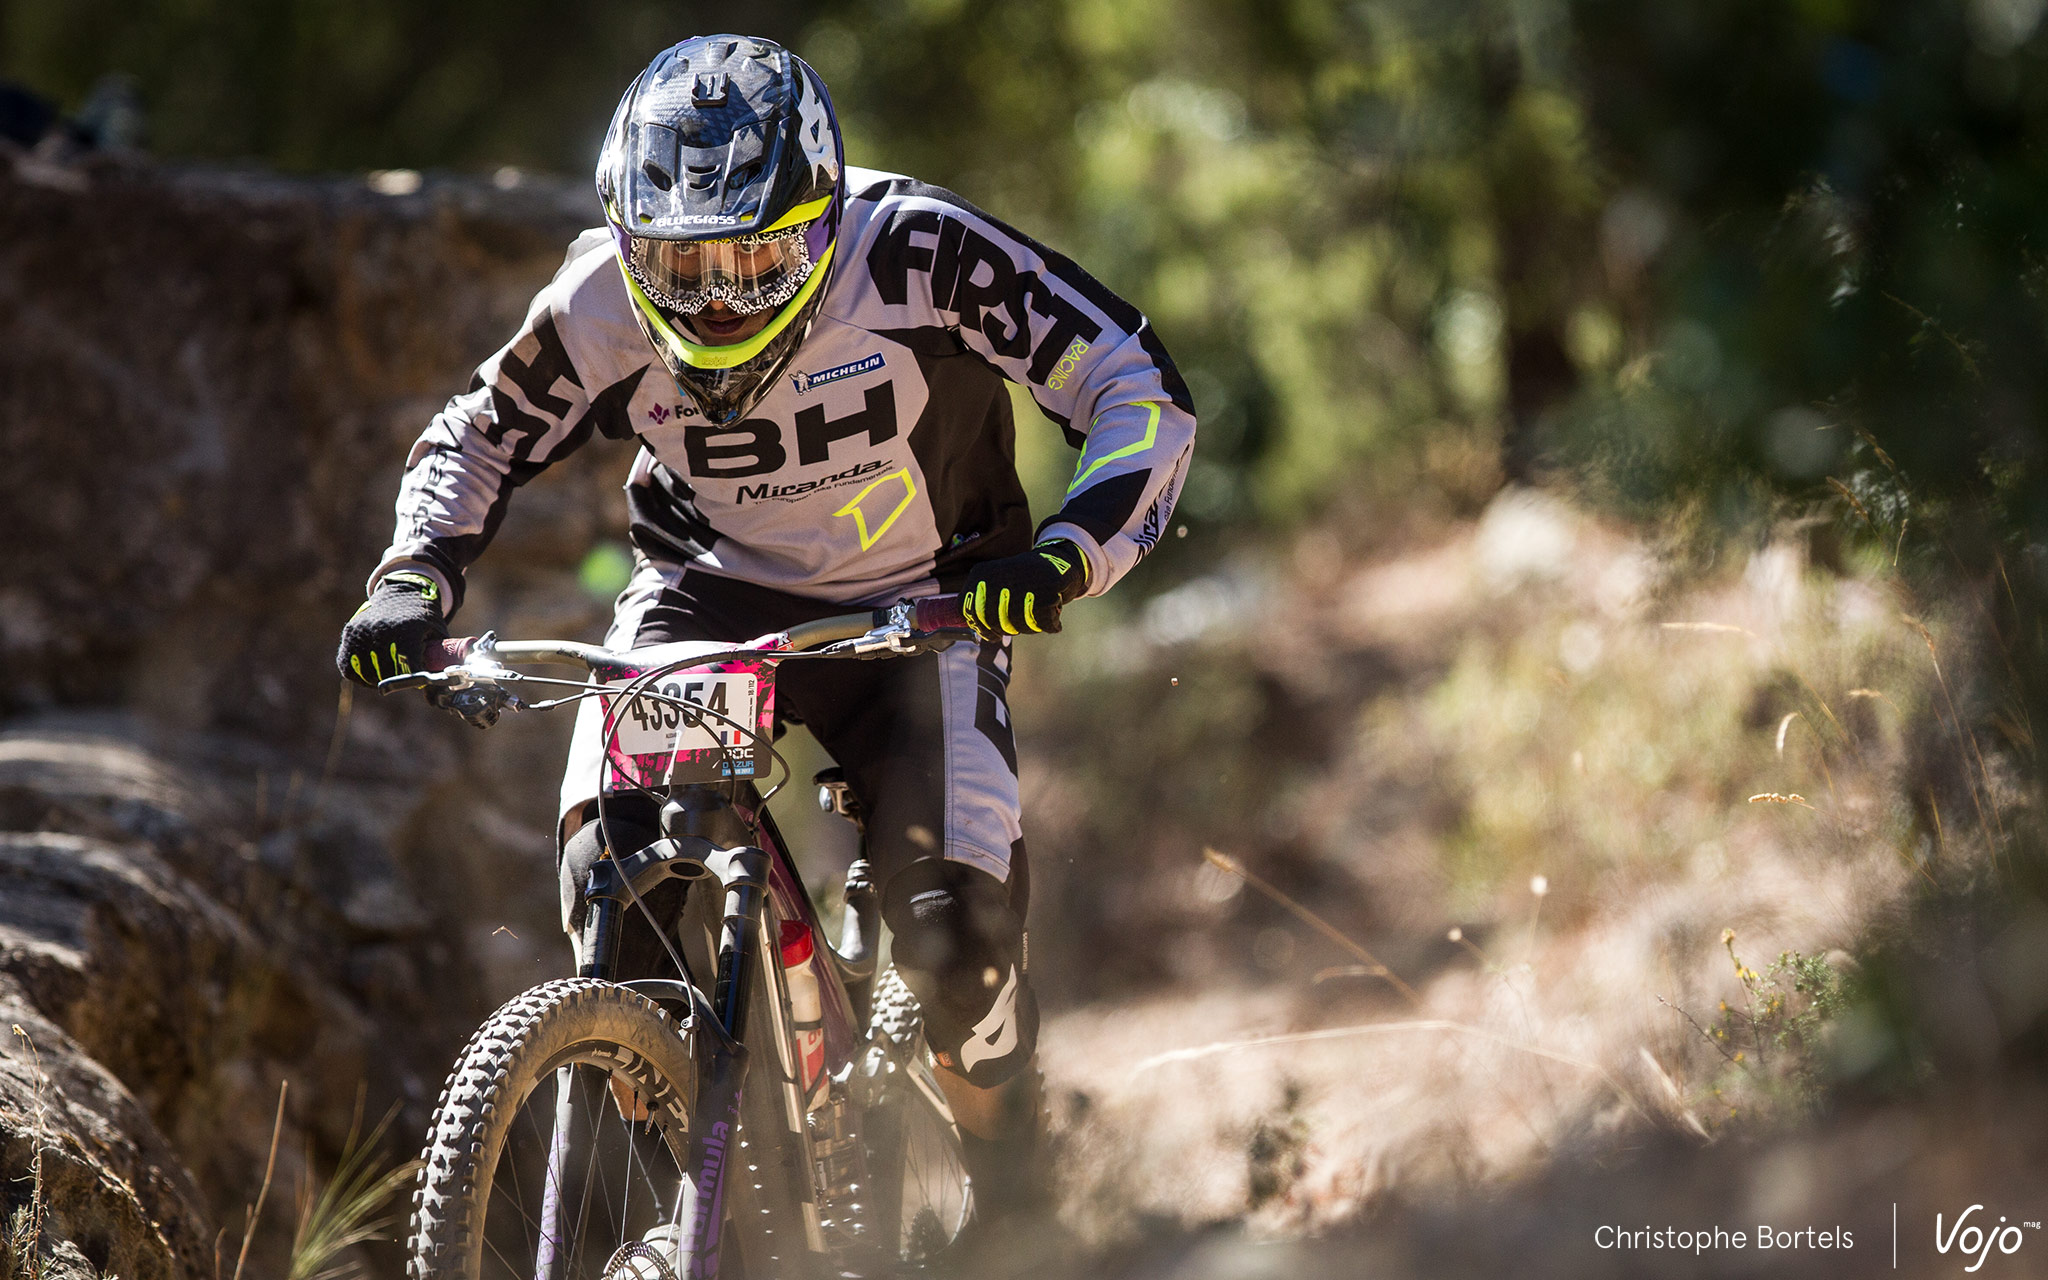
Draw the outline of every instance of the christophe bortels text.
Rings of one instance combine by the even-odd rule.
[[[1854,1247],[1852,1232],[1843,1227],[1786,1229],[1760,1223],[1753,1229],[1653,1227],[1627,1228],[1604,1224],[1594,1230],[1594,1244],[1601,1250],[1676,1251],[1698,1253],[1721,1250],[1846,1250]]]

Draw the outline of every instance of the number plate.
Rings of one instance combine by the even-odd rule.
[[[674,702],[642,697],[627,702],[607,699],[616,718],[618,752],[630,756],[730,749],[744,753],[752,751],[752,732],[758,728],[758,678],[752,674],[679,673],[658,680],[652,691],[699,706],[718,715],[702,715],[697,724],[687,723],[691,712]],[[619,681],[609,687],[622,690],[633,681]]]

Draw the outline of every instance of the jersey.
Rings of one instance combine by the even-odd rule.
[[[578,237],[556,277],[534,299],[521,330],[434,419],[411,450],[397,502],[395,536],[369,583],[401,567],[427,573],[444,585],[451,614],[461,599],[463,573],[492,537],[516,488],[596,435],[639,444],[626,486],[632,542],[642,556],[834,603],[874,604],[955,587],[974,563],[1024,551],[1039,537],[1070,538],[1088,559],[1088,594],[1099,594],[1132,568],[1160,538],[1186,474],[1197,423],[1186,385],[1145,317],[1073,263],[948,192],[899,175],[851,168],[839,253],[819,311],[786,372],[742,420],[711,426],[662,369],[637,324],[611,236],[601,227]],[[1034,530],[1016,465],[1008,382],[1020,385],[1081,454],[1063,504]]]

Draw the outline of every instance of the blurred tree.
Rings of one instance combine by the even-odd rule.
[[[150,109],[153,146],[167,154],[222,160],[254,159],[293,170],[518,165],[572,172],[587,169],[619,93],[655,50],[723,16],[715,6],[643,0],[599,0],[573,7],[536,0],[418,4],[381,0],[0,0],[0,72],[76,107],[101,73],[120,70],[136,77]],[[810,5],[765,0],[749,7],[748,20],[765,34],[788,34]]]
[[[810,56],[836,90],[856,157],[940,182],[1073,254],[1150,312],[1183,365],[1205,425],[1182,511],[1197,530],[1264,528],[1306,518],[1386,461],[1453,438],[1495,446],[1510,478],[1558,467],[1638,513],[1684,504],[1738,526],[1802,502],[1832,501],[1850,531],[1890,555],[2006,580],[2007,640],[2034,655],[2034,597],[2048,590],[2044,327],[2044,0],[1659,0],[1012,0],[766,0],[744,22]],[[532,0],[415,5],[393,0],[0,1],[0,72],[73,107],[110,70],[136,78],[160,152],[313,169],[522,165],[584,173],[618,91],[658,46],[731,16],[706,4],[605,0],[572,9]],[[2011,737],[2024,746],[2048,662],[2021,663]],[[1054,490],[1065,460],[1051,433],[1024,433],[1028,461]]]
[[[1830,502],[1850,533],[1922,570],[1923,582],[1980,586],[2000,605],[1993,639],[2011,658],[2012,696],[1999,718],[2009,746],[2031,760],[2034,722],[2048,697],[2039,607],[2048,588],[2048,475],[2041,427],[2048,408],[2048,296],[2043,256],[2048,200],[2048,102],[2041,0],[1981,0],[1937,7],[1900,0],[1635,4],[1589,0],[1577,6],[1577,79],[1617,193],[1601,216],[1601,248],[1612,292],[1640,279],[1651,305],[1631,336],[1636,356],[1582,402],[1562,438],[1567,455],[1636,507],[1690,495],[1737,523],[1789,500]]]
[[[1250,4],[1237,0],[1027,0],[987,7],[950,0],[787,0],[751,7],[745,23],[811,57],[836,90],[856,157],[938,181],[1072,253],[1152,313],[1184,366],[1204,416],[1205,440],[1183,507],[1197,528],[1311,516],[1361,463],[1450,429],[1489,437],[1504,404],[1523,422],[1566,395],[1575,379],[1560,354],[1573,300],[1585,291],[1591,178],[1578,106],[1561,88],[1565,25],[1533,23],[1501,1]],[[608,0],[573,10],[527,1],[416,6],[392,0],[192,0],[112,7],[99,0],[0,0],[0,71],[73,106],[110,69],[133,75],[150,112],[153,146],[166,155],[258,160],[292,169],[525,166],[583,172],[621,87],[661,44],[728,16],[704,5]],[[1026,461],[1049,470],[1067,465],[1050,445]]]

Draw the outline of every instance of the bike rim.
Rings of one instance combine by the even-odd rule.
[[[478,1271],[479,1280],[673,1280],[673,1234],[664,1234],[688,1209],[684,1166],[686,1121],[674,1100],[669,1111],[645,1103],[665,1092],[643,1059],[629,1075],[614,1059],[575,1054],[542,1073],[511,1119],[491,1175]],[[612,1087],[616,1078],[650,1114],[642,1121],[625,1115]],[[634,1252],[627,1247],[644,1243],[652,1248]]]
[[[947,1125],[920,1099],[909,1099],[904,1122],[901,1206],[899,1228],[899,1254],[903,1261],[918,1262],[935,1256],[954,1240],[965,1227],[972,1211],[972,1190],[952,1127]]]

